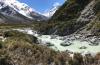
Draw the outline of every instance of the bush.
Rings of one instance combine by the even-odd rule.
[[[21,32],[15,30],[11,30],[9,31],[5,31],[3,35],[5,37],[18,37],[26,35],[25,34]]]
[[[83,56],[81,54],[77,53],[75,53],[72,60],[71,58],[69,61],[69,64],[71,65],[82,65],[83,63]]]
[[[3,48],[3,43],[4,42],[0,41],[0,49]]]
[[[52,49],[50,49],[44,46],[41,46],[41,45],[31,44],[27,42],[25,42],[21,40],[12,39],[10,40],[11,39],[7,40],[5,43],[6,43],[4,48],[5,50],[2,49],[2,52],[0,52],[0,60],[1,60],[1,62],[3,62],[2,65],[7,65],[8,64],[8,65],[10,64],[13,65],[14,63],[15,65],[38,65],[38,64],[41,64],[41,65],[50,65],[50,64],[54,63],[54,64],[56,63],[60,65],[64,64],[63,65],[66,65],[66,61],[67,61],[68,54],[67,53],[60,53],[53,50]],[[4,57],[4,60],[1,58],[2,56]],[[8,64],[8,62],[10,63]],[[4,52],[4,53],[3,52]],[[16,61],[16,62],[15,62]]]
[[[32,35],[26,34],[18,31],[12,30],[10,31],[8,31],[4,32],[3,36],[9,38],[15,39],[16,38],[19,40],[23,40],[30,43],[37,43],[37,37],[36,37]]]

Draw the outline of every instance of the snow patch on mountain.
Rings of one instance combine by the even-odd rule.
[[[20,14],[30,19],[35,20],[46,20],[46,17],[41,14],[34,9],[28,6],[27,4],[19,2],[18,0],[0,0],[0,12],[6,15],[12,16],[13,17],[19,13]],[[14,13],[13,14],[13,12],[14,12]],[[8,13],[9,13],[9,14],[8,15]]]
[[[31,18],[29,14],[34,10],[28,6],[28,5],[24,3],[20,3],[19,1],[15,0],[0,0],[0,3],[2,3],[1,6],[3,7],[0,7],[0,9],[3,8],[4,6],[8,6],[14,8],[14,10],[15,10],[21,14],[29,18]]]
[[[55,2],[52,7],[51,9],[47,10],[43,13],[44,16],[49,17],[49,18],[53,16],[53,14],[57,11],[55,10],[59,10],[57,9],[62,5],[60,3],[56,2]]]

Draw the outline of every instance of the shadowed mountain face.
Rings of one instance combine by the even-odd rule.
[[[6,14],[2,12],[0,14],[0,23],[7,23],[5,24],[10,23],[26,23],[27,21],[27,23],[32,21],[32,20],[20,14],[14,10],[12,11],[15,13],[17,13],[12,15],[11,13],[13,12]],[[6,12],[5,10],[4,12]],[[10,11],[10,10],[9,9],[9,11]]]
[[[47,27],[46,25],[43,29],[40,29],[40,33],[41,32],[44,34],[51,34],[64,35],[68,35],[73,33],[77,31],[78,29],[78,31],[82,31],[83,30],[82,28],[86,29],[88,23],[89,25],[90,23],[95,21],[96,20],[98,20],[98,23],[100,22],[100,15],[99,17],[100,13],[100,7],[99,3],[100,5],[100,0],[67,0],[56,12],[48,23],[46,23]],[[96,29],[95,28],[94,26],[94,28],[87,30],[85,30],[85,32],[89,31],[89,33],[93,32],[91,31]],[[96,22],[95,22],[96,24],[93,24],[93,26],[97,24]]]

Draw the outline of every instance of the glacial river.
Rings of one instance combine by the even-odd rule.
[[[61,37],[56,35],[40,35],[35,32],[37,31],[33,31],[30,29],[15,29],[21,32],[27,33],[28,34],[33,35],[37,37],[39,42],[42,44],[44,44],[49,43],[54,45],[50,46],[49,47],[57,51],[63,51],[76,52],[84,54],[87,53],[95,53],[100,52],[100,42],[98,42],[98,45],[89,45],[92,43],[88,41],[84,41],[77,39],[69,40],[68,42],[67,35],[65,39],[62,39],[65,37]],[[62,44],[69,44],[67,46],[63,46],[60,44],[64,43]]]

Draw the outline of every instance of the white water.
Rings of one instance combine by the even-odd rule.
[[[91,44],[90,42],[86,41],[82,41],[78,39],[77,41],[76,39],[72,41],[73,40],[69,41],[70,43],[71,41],[72,45],[66,46],[61,46],[61,43],[65,43],[63,42],[67,40],[67,37],[65,40],[61,39],[65,37],[56,36],[52,36],[54,37],[53,39],[51,35],[44,35],[38,36],[40,35],[35,32],[37,31],[34,32],[30,29],[22,29],[24,30],[20,29],[16,29],[16,30],[27,33],[28,34],[30,34],[36,36],[41,44],[45,44],[49,42],[50,43],[55,45],[53,46],[51,46],[49,47],[57,51],[64,51],[69,50],[71,52],[76,52],[84,54],[87,53],[95,53],[100,52],[100,41],[99,43],[98,41],[99,45],[94,46],[88,45]],[[83,49],[80,49],[80,47],[84,47],[83,46],[87,48]],[[69,42],[64,42],[67,43]]]
[[[95,53],[100,52],[100,44],[97,46],[92,46],[88,45],[91,43],[85,41],[83,42],[79,41],[81,40],[77,40],[71,41],[72,45],[68,46],[63,46],[59,45],[63,42],[63,40],[55,39],[50,39],[50,36],[48,35],[42,35],[41,37],[37,37],[43,41],[52,43],[53,44],[55,45],[52,47],[50,47],[56,50],[63,51],[69,50],[73,52],[77,52],[82,53],[87,52],[91,52]],[[83,46],[88,47],[85,49],[80,49],[80,47],[82,47]]]

